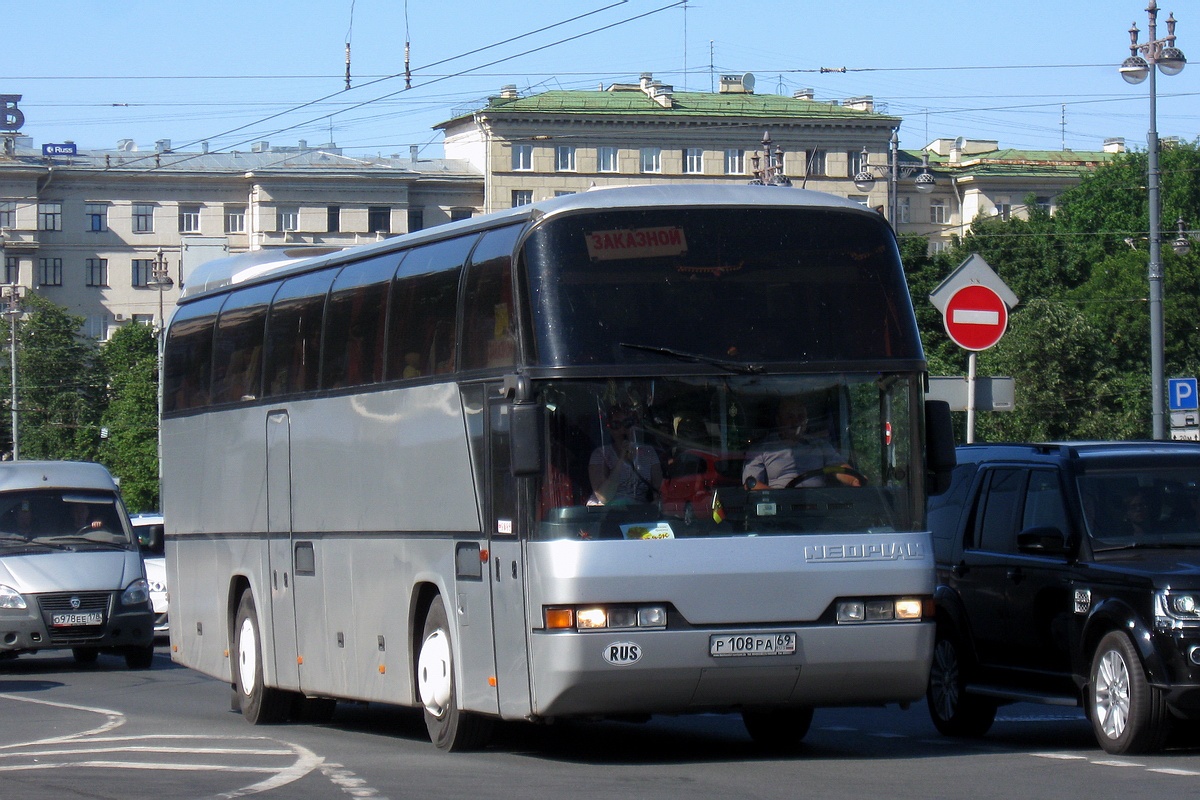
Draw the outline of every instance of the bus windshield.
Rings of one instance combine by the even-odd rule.
[[[665,353],[674,352],[730,362],[829,362],[882,359],[923,359],[922,351],[894,241],[882,218],[835,209],[766,208],[652,208],[565,215],[545,221],[527,240],[525,251],[538,362],[545,365],[646,364],[662,367]]]
[[[535,539],[641,539],[918,530],[924,524],[919,467],[911,422],[917,393],[912,377],[869,374],[810,376],[683,377],[614,381],[558,381],[545,385],[541,394],[548,420],[546,463],[540,484]]]

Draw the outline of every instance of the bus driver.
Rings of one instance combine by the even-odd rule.
[[[807,409],[799,398],[791,397],[781,399],[776,416],[776,431],[750,450],[743,469],[742,482],[747,489],[790,488],[790,484],[798,478],[828,467],[836,467],[854,474],[835,472],[834,476],[839,482],[851,486],[860,486],[861,482],[844,458],[825,440],[807,436],[808,422]],[[823,485],[825,476],[821,474],[812,474],[796,485],[807,487]]]

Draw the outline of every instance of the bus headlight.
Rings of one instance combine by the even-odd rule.
[[[836,605],[836,620],[838,624],[919,621],[925,616],[925,604],[923,598],[857,598],[838,601]]]
[[[646,605],[642,606],[628,605],[600,606],[586,605],[588,606],[546,607],[543,611],[545,626],[548,630],[609,630],[664,629],[667,624],[667,615],[665,605]]]
[[[6,585],[0,584],[0,608],[7,609],[26,609],[27,605],[25,600],[21,594],[14,589]]]

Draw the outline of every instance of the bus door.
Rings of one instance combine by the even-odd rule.
[[[494,637],[500,712],[506,718],[523,718],[531,711],[531,693],[529,667],[529,627],[525,602],[525,567],[522,543],[527,533],[520,530],[522,516],[518,509],[518,483],[512,474],[510,463],[510,400],[493,392],[488,392],[487,459],[489,501],[485,521],[488,525],[490,560],[489,578],[491,586]]]
[[[297,649],[292,567],[291,526],[290,420],[286,409],[268,412],[266,420],[266,446],[268,557],[267,565],[270,594],[267,606],[269,616],[264,619],[263,640],[273,639],[274,665],[277,685],[284,687],[298,687]],[[262,608],[264,598],[256,598],[256,603]]]

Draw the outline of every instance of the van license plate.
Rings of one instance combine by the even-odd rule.
[[[715,657],[736,656],[766,656],[795,654],[798,635],[794,632],[747,632],[736,634],[710,635],[710,655]]]
[[[103,624],[103,616],[101,612],[90,612],[86,613],[69,613],[53,614],[51,619],[53,627],[88,626],[94,626]]]

